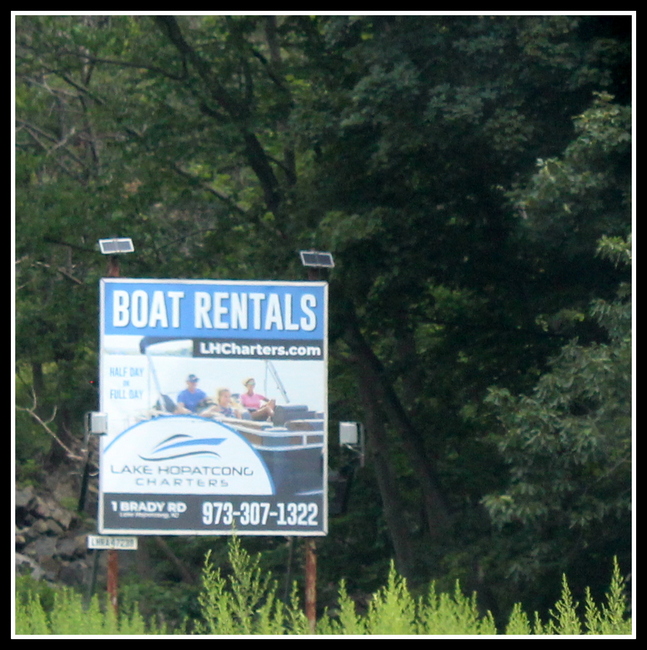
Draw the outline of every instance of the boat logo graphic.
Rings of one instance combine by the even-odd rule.
[[[178,433],[162,440],[151,450],[150,454],[140,456],[141,460],[152,461],[150,462],[173,460],[195,456],[221,458],[221,455],[214,449],[225,441],[225,438],[194,438],[187,434],[180,434]]]
[[[275,492],[273,478],[262,456],[242,435],[229,425],[200,417],[184,415],[174,415],[140,422],[117,434],[112,440],[104,439],[102,452],[104,465],[111,470],[100,474],[103,493],[154,494],[232,494],[269,495]]]

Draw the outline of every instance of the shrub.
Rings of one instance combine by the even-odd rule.
[[[229,542],[229,562],[232,570],[226,578],[213,565],[210,552],[206,557],[202,573],[202,587],[198,600],[201,614],[190,629],[189,621],[175,634],[216,635],[305,635],[313,633],[300,605],[295,584],[289,603],[283,603],[276,595],[277,585],[269,574],[264,575],[259,565],[260,554],[252,558],[241,546],[240,541],[235,535]],[[326,612],[316,624],[314,633],[320,635],[497,635],[492,614],[479,612],[476,593],[469,597],[463,594],[458,581],[452,593],[437,593],[435,584],[431,585],[427,595],[416,600],[408,590],[405,579],[397,574],[392,562],[386,585],[374,594],[365,614],[359,614],[342,581],[339,590],[338,608],[334,616]],[[57,591],[30,580],[19,579],[17,583],[15,624],[17,635],[147,635],[168,633],[163,626],[145,623],[135,603],[129,611],[117,617],[110,606],[102,608],[96,595],[85,608],[81,596],[66,587]],[[632,635],[632,621],[627,616],[627,601],[618,563],[614,560],[613,573],[605,604],[598,606],[587,589],[583,614],[574,599],[564,575],[561,596],[544,623],[535,611],[532,622],[518,603],[514,606],[502,634],[523,636],[536,635]]]
[[[136,606],[132,608],[131,612],[117,617],[112,607],[101,607],[97,596],[93,597],[89,604],[85,606],[81,595],[68,588],[62,588],[54,594],[52,610],[46,613],[40,596],[36,590],[17,594],[16,600],[15,625],[16,635],[96,635],[100,636],[111,635],[126,635],[131,636],[161,634],[167,632],[162,628],[157,629],[152,626],[146,626]]]

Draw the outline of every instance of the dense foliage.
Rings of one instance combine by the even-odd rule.
[[[515,604],[505,625],[498,631],[491,613],[479,611],[476,593],[466,597],[457,581],[453,592],[438,593],[434,583],[423,597],[415,598],[410,593],[405,579],[398,575],[391,562],[387,583],[372,595],[365,615],[358,612],[342,580],[334,613],[327,611],[312,625],[304,615],[294,589],[287,605],[276,597],[277,585],[269,574],[263,575],[258,556],[253,557],[241,548],[239,539],[233,537],[229,546],[228,558],[232,573],[227,579],[215,568],[208,552],[202,572],[202,589],[199,597],[200,613],[194,618],[184,620],[181,626],[170,629],[156,621],[145,622],[136,608],[117,616],[111,607],[101,609],[97,596],[84,605],[82,598],[68,589],[53,594],[53,603],[44,606],[44,599],[28,582],[18,586],[16,614],[16,633],[20,635],[136,635],[152,634],[213,635],[431,635],[620,635],[631,635],[633,622],[626,615],[627,605],[623,582],[616,563],[604,604],[598,605],[587,590],[584,608],[574,601],[565,575],[562,580],[561,596],[545,621],[535,612],[532,622],[520,604]]]
[[[96,408],[97,286],[106,269],[93,247],[99,237],[132,236],[137,252],[123,261],[125,277],[303,279],[296,251],[311,247],[333,251],[336,266],[330,273],[330,456],[333,469],[354,473],[347,509],[331,520],[331,534],[318,548],[322,603],[343,577],[350,593],[371,593],[386,577],[391,557],[414,589],[434,579],[445,589],[459,580],[477,591],[499,621],[518,600],[543,611],[556,601],[559,577],[566,572],[579,594],[589,584],[597,597],[607,585],[598,572],[616,556],[625,575],[631,561],[631,16],[466,16],[50,16],[16,15],[16,447],[18,480],[37,480],[39,471],[78,463],[82,412]],[[338,420],[364,421],[368,435],[366,467],[356,469],[334,442]],[[205,543],[168,540],[171,548],[196,575]],[[248,541],[270,567],[287,561],[283,540]],[[187,580],[170,568],[160,579]]]

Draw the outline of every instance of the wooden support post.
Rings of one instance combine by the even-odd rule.
[[[311,538],[306,538],[305,545],[305,576],[306,580],[305,591],[305,603],[306,617],[309,622],[311,632],[314,633],[316,621],[316,549],[315,540]]]
[[[117,255],[110,255],[108,258],[108,264],[107,277],[120,277],[120,272],[119,259]]]
[[[107,575],[107,589],[110,601],[116,615],[117,615],[118,601],[117,595],[118,591],[118,558],[117,551],[111,548],[108,552]]]
[[[118,556],[116,550],[110,549],[108,552],[107,575],[107,591],[116,616],[117,612],[118,601],[117,597],[118,589]],[[108,277],[120,277],[120,271],[118,257],[117,255],[110,255],[108,259]]]

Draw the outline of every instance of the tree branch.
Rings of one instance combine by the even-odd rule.
[[[180,573],[184,581],[189,584],[193,584],[197,581],[195,575],[191,573],[187,567],[173,552],[167,543],[159,536],[155,536],[154,539],[159,548],[161,549]]]
[[[174,171],[183,177],[194,183],[198,184],[201,188],[210,193],[240,214],[244,216],[248,216],[246,212],[236,204],[234,200],[227,196],[219,192],[200,179],[182,169],[177,163],[173,162],[171,164]]]
[[[183,56],[194,66],[205,85],[210,96],[232,119],[243,138],[246,159],[259,180],[264,194],[264,199],[269,211],[278,216],[280,205],[282,200],[279,183],[273,171],[267,155],[255,134],[249,130],[246,124],[249,112],[247,106],[232,97],[213,74],[209,66],[187,42],[182,33],[175,17],[171,16],[156,16],[155,19],[169,39]]]
[[[49,420],[45,421],[36,413],[37,403],[36,393],[32,390],[33,402],[33,406],[30,408],[16,406],[16,409],[27,413],[33,417],[45,430],[65,451],[70,458],[74,460],[83,460],[83,457],[77,455],[65,445],[51,429],[48,425],[54,420],[57,410],[56,406],[54,406],[53,413]]]
[[[74,128],[65,136],[60,140],[30,123],[23,120],[17,119],[16,121],[25,129],[34,142],[44,150],[48,157],[55,151],[60,148],[72,161],[82,168],[83,171],[88,172],[89,168],[82,160],[71,151],[67,145],[68,140],[74,135],[76,135]],[[79,182],[84,183],[83,176],[76,174],[65,166],[61,160],[55,159],[55,164],[60,167],[62,171]],[[41,136],[54,144],[49,147],[36,136]]]
[[[186,81],[186,75],[179,76],[172,74],[160,67],[148,64],[142,62],[100,58],[89,54],[85,54],[77,52],[65,51],[62,53],[74,56],[94,64],[99,63],[137,69],[146,70],[160,74],[167,78],[177,81]],[[60,76],[61,72],[55,69],[48,70]]]
[[[77,284],[82,285],[84,284],[84,282],[75,277],[64,268],[59,266],[56,271],[60,273]],[[35,261],[34,265],[42,267],[49,269],[52,269],[51,265],[39,261]]]
[[[166,35],[183,57],[189,60],[197,71],[213,99],[225,109],[229,115],[239,120],[247,115],[247,110],[228,93],[211,72],[208,65],[186,41],[174,16],[155,16],[155,20],[161,27]]]
[[[67,83],[81,93],[87,96],[95,102],[100,105],[105,105],[105,101],[90,91],[85,87],[71,79],[69,76],[59,71],[55,71],[52,69],[46,68],[47,71],[56,74]]]

